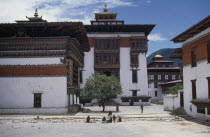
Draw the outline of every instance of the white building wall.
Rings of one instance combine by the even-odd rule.
[[[89,52],[84,52],[85,56],[84,57],[84,66],[82,74],[83,72],[82,76],[83,75],[82,79],[83,77],[83,82],[80,86],[82,87],[80,88],[84,87],[84,85],[86,81],[86,79],[88,79],[93,73],[94,75],[94,49],[92,46],[91,49]]]
[[[122,95],[120,95],[118,99],[115,99],[115,101],[123,105],[129,105],[129,103],[125,102],[125,103],[121,101],[121,96],[132,96],[132,90],[138,90],[137,92],[137,96],[148,96],[148,88],[147,71],[146,58],[145,53],[140,53],[139,56],[139,67],[137,68],[138,70],[138,83],[132,83],[132,71],[130,65],[130,48],[124,47],[122,48],[121,46],[120,51],[120,81],[122,85],[123,92]],[[134,102],[134,105],[141,103],[141,99],[139,103]]]
[[[167,95],[163,97],[163,100],[164,110],[168,110],[171,111],[176,109],[180,107],[180,102],[179,104],[180,100],[180,97],[179,99],[178,95]]]
[[[126,47],[124,48],[120,48],[120,81],[122,86],[123,92],[122,96],[130,96],[132,95],[132,91],[130,91],[131,88],[135,88],[135,86],[132,87],[130,84],[132,83],[132,72],[130,66],[130,48],[126,48]]]
[[[149,83],[151,84],[150,88],[148,88],[149,92],[149,96],[151,96],[151,99],[156,100],[163,100],[163,97],[162,90],[161,86],[158,85],[158,88],[156,88],[154,87],[154,83],[153,82]],[[155,96],[155,91],[157,91],[157,96]]]
[[[140,53],[139,56],[139,68],[140,70],[138,74],[138,83],[140,90],[140,95],[143,95],[148,96],[148,83],[147,68],[146,57],[146,53]]]
[[[132,71],[130,65],[130,47],[121,47],[120,50],[120,81],[122,86],[123,92],[119,97],[115,99],[116,102],[121,104],[124,105],[128,105],[128,103],[122,103],[120,96],[132,96],[132,90],[138,90],[137,95],[138,96],[148,96],[148,88],[147,69],[146,57],[145,53],[140,53],[139,56],[139,67],[137,68],[138,70],[138,83],[132,83]],[[81,88],[85,86],[84,85],[86,81],[86,79],[90,77],[93,72],[94,74],[94,49],[93,46],[89,52],[85,52],[84,63],[83,79],[83,83],[81,84]],[[100,38],[109,37],[119,37],[117,38],[123,37],[140,36],[144,36],[146,35],[142,32],[143,33],[139,33],[131,34],[132,33],[126,34],[110,34],[96,33],[92,33],[88,34],[88,37],[102,37]],[[141,104],[141,99],[140,102]]]
[[[63,63],[59,60],[64,58],[62,57],[57,57],[53,58],[0,58],[0,64],[3,65],[40,65],[44,64],[45,65],[57,64],[61,64]]]
[[[192,87],[191,80],[196,80],[196,86],[197,98],[200,99],[207,99],[208,95],[208,82],[206,78],[206,77],[210,77],[210,64],[207,63],[207,60],[197,61],[197,67],[191,67],[191,65],[187,65],[183,66],[183,72],[184,78],[183,76],[184,86],[184,107],[187,113],[192,116],[197,117],[202,117],[200,118],[206,117],[210,118],[210,115],[199,114],[198,115],[196,106],[195,106],[190,102],[192,99]],[[192,107],[192,112],[191,110]]]
[[[0,78],[0,113],[67,113],[68,99],[66,86],[67,84],[67,78],[65,77],[11,77],[7,77],[5,78]],[[34,108],[34,93],[42,93],[41,108]]]

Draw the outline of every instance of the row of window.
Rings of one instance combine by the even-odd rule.
[[[133,97],[137,96],[137,90],[132,90],[132,96],[135,96]],[[158,95],[158,91],[153,92],[155,93],[155,97],[159,96]]]
[[[128,102],[132,101],[135,102],[139,102],[140,99],[136,98],[122,98],[122,100],[121,98],[122,102]],[[147,98],[143,98],[142,97],[141,102],[149,102],[149,99]]]
[[[102,53],[98,54],[95,54],[95,64],[119,64],[119,54],[113,53],[107,53],[101,54]]]
[[[113,49],[111,50],[115,49],[119,49],[119,44],[120,46],[119,42],[119,39],[96,39],[95,41],[95,45],[94,46],[96,50],[99,49]]]
[[[139,49],[141,47],[145,47],[147,44],[148,40],[146,39],[131,39],[131,48],[134,49]]]
[[[51,52],[47,51],[44,51],[40,52],[0,52],[0,57],[4,57],[19,56],[58,56],[65,55],[65,52],[61,51],[49,51]]]
[[[118,39],[95,39],[95,43],[94,45],[95,49],[119,49],[120,45],[120,40]],[[143,47],[146,47],[147,45],[147,41],[149,40],[143,39],[132,39],[130,40],[131,48],[134,49],[139,49]]]
[[[169,80],[169,77],[170,75],[165,75],[164,77],[161,75],[157,75],[157,80],[161,80],[166,79],[164,80]],[[171,75],[171,79],[173,80],[180,79],[181,79],[181,76],[179,75]],[[148,78],[150,80],[155,80],[155,75],[149,75]]]
[[[91,24],[96,25],[123,25],[123,22],[94,22]]]

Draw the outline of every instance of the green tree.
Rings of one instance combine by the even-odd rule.
[[[98,103],[103,107],[103,111],[105,111],[105,102],[112,99],[116,98],[117,96],[118,95],[122,93],[122,90],[120,81],[114,76],[110,76],[102,75],[98,73],[94,74],[92,74],[92,76],[88,78],[85,84],[84,88],[81,89],[80,95],[82,99],[97,99]]]
[[[174,86],[169,88],[168,90],[169,94],[178,94],[178,90],[183,89],[183,84],[179,83],[178,83]]]

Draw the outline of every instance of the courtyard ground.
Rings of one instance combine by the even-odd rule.
[[[187,116],[180,117],[171,115],[168,111],[163,111],[163,105],[152,105],[144,107],[144,114],[140,113],[140,110],[139,106],[120,106],[120,112],[115,112],[115,107],[110,106],[106,108],[106,113],[101,113],[102,108],[97,106],[84,108],[89,111],[81,112],[76,114],[68,115],[39,115],[39,119],[37,119],[37,115],[0,115],[0,137],[61,137],[126,137],[184,137],[188,136],[195,137],[210,137],[210,123],[208,122],[200,121]],[[107,111],[113,111],[113,113],[122,117],[122,122],[102,124],[101,119],[103,116],[107,116]],[[87,115],[90,115],[92,123],[85,123]]]

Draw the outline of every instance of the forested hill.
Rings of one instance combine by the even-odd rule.
[[[157,53],[157,51],[160,55],[164,56],[164,59],[162,60],[172,61],[176,62],[172,65],[175,66],[177,66],[175,67],[180,66],[178,64],[180,63],[180,59],[176,58],[171,58],[169,57],[172,52],[173,52],[174,48],[163,48],[165,49],[161,49],[159,50],[154,52],[147,57],[147,64],[148,64],[154,61],[152,59]]]

